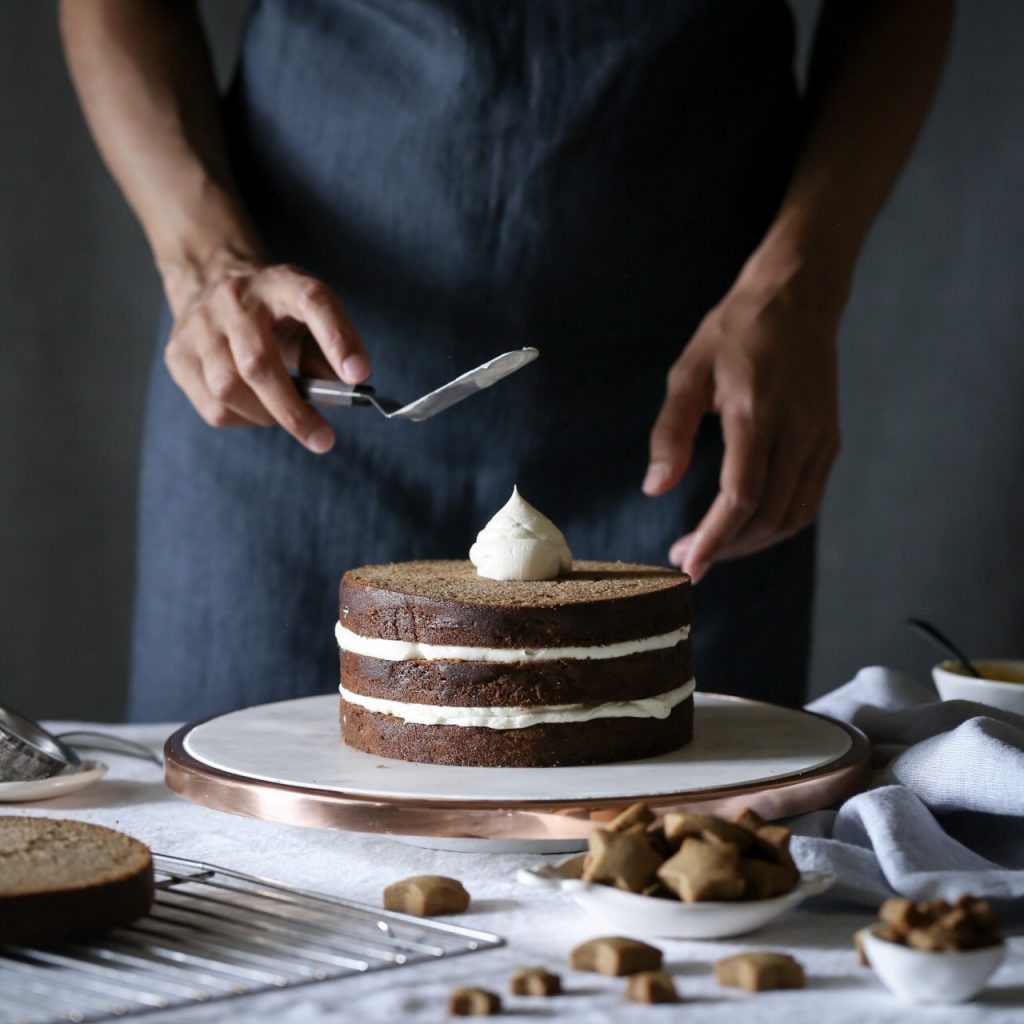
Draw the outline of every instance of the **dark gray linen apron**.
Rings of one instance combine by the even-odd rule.
[[[799,108],[792,75],[792,24],[784,3],[764,0],[263,0],[252,11],[224,116],[239,187],[276,260],[295,263],[335,286],[371,352],[377,389],[399,399],[413,398],[501,351],[535,344],[541,360],[498,386],[423,424],[389,423],[367,408],[331,412],[338,445],[327,457],[312,456],[278,429],[212,430],[202,423],[156,359],[149,394],[142,473],[139,554],[130,713],[137,720],[188,719],[239,706],[329,691],[337,686],[337,584],[348,566],[425,557],[465,557],[476,533],[518,485],[524,496],[562,527],[576,557],[665,563],[668,546],[699,519],[715,493],[722,448],[717,421],[707,420],[684,485],[656,500],[641,494],[649,432],[663,397],[665,373],[700,321],[726,291],[773,216],[790,171],[799,130]],[[695,591],[695,655],[698,687],[796,704],[805,685],[814,554],[813,530],[764,553],[715,567]]]

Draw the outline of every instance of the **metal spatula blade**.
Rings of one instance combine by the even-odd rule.
[[[347,385],[340,381],[295,377],[295,383],[301,395],[313,404],[332,407],[360,405],[371,405],[387,418],[421,422],[449,408],[517,371],[537,358],[540,351],[532,346],[502,354],[461,375],[433,391],[404,405],[394,400],[377,395],[372,387]]]

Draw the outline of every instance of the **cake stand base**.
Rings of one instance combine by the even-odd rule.
[[[546,768],[467,768],[409,763],[381,758],[341,745],[338,732],[338,697],[329,694],[243,709],[187,725],[171,736],[166,745],[166,779],[171,789],[190,800],[225,812],[308,827],[380,834],[434,848],[515,852],[568,852],[582,848],[589,833],[634,801],[643,800],[659,811],[686,809],[729,815],[749,806],[769,820],[830,806],[865,788],[869,778],[869,742],[857,729],[821,716],[750,700],[696,693],[694,741],[679,751],[646,760],[593,766]]]

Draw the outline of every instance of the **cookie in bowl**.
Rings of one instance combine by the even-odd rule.
[[[879,910],[879,923],[856,932],[855,942],[860,962],[871,967],[886,987],[904,1001],[914,1003],[955,1003],[969,1000],[979,993],[1002,962],[1005,952],[999,921],[989,903],[965,894],[952,903],[940,898],[926,902],[898,899],[887,900]]]
[[[708,814],[669,812],[660,823],[647,805],[637,803],[591,835],[588,852],[559,866],[520,871],[517,876],[524,885],[556,887],[570,894],[586,911],[606,925],[647,936],[698,939],[722,938],[751,932],[811,896],[827,891],[835,877],[825,872],[799,872],[789,852],[789,829],[766,821],[749,809],[731,821]]]

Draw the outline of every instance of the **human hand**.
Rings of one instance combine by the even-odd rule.
[[[698,581],[714,562],[754,553],[791,535],[814,521],[839,447],[836,369],[836,337],[839,309],[826,311],[802,301],[788,289],[766,291],[740,283],[707,316],[668,374],[665,399],[650,436],[650,460],[642,490],[652,496],[663,494],[677,484],[687,470],[701,418],[710,412],[720,414],[725,448],[717,496],[696,528],[673,543],[668,559]]]
[[[366,351],[335,293],[322,282],[288,265],[267,265],[248,259],[230,258],[202,268],[202,272],[167,285],[175,322],[164,355],[169,373],[207,424],[216,427],[278,424],[313,453],[322,454],[334,445],[334,432],[326,420],[302,399],[288,375],[289,367],[323,377],[335,376],[352,385],[367,379],[371,369]]]

